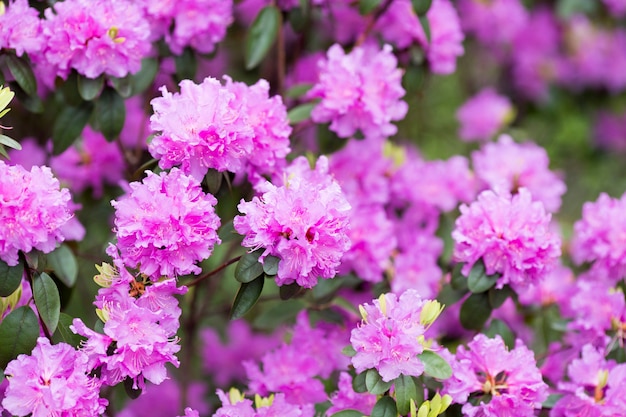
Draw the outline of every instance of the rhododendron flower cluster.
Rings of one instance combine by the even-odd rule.
[[[51,345],[48,339],[40,336],[35,347],[30,355],[21,354],[7,365],[4,372],[9,382],[8,387],[4,395],[2,406],[13,415],[20,416],[47,417],[54,415],[94,416],[103,414],[109,401],[100,397],[100,388],[101,382],[95,377],[91,376],[87,355],[65,343]]]
[[[460,0],[458,3],[459,13],[462,17],[461,22],[466,33],[474,35],[478,40],[487,45],[492,46],[500,46],[503,44],[510,44],[520,30],[526,23],[528,17],[528,13],[520,0],[491,0],[487,2],[479,0]]]
[[[336,275],[342,256],[350,247],[350,241],[347,233],[349,216],[351,208],[339,186],[328,173],[328,159],[320,156],[313,171],[305,157],[299,157],[284,171],[285,185],[277,186],[268,182],[262,186],[264,191],[259,197],[255,197],[249,202],[241,201],[237,208],[245,215],[235,217],[234,226],[236,231],[245,236],[242,245],[253,249],[264,248],[260,263],[268,254],[280,258],[276,280],[278,285],[295,283],[306,288],[311,288],[317,283],[318,277],[332,278]]]
[[[389,45],[384,46],[382,50],[370,45],[355,48],[347,55],[340,45],[335,44],[329,48],[326,59],[318,63],[319,80],[308,93],[309,98],[317,98],[322,99],[311,113],[312,120],[317,123],[331,122],[330,129],[342,137],[350,137],[360,130],[364,136],[377,138],[390,136],[396,133],[398,129],[390,122],[400,120],[406,115],[408,105],[400,99],[406,93],[401,85],[402,71],[397,68],[397,61]]]
[[[140,183],[130,183],[130,193],[111,204],[116,208],[115,231],[117,238],[117,247],[120,251],[122,259],[127,266],[137,268],[143,273],[153,278],[163,276],[172,277],[191,273],[198,274],[200,270],[196,263],[207,258],[211,255],[214,245],[222,242],[216,234],[220,224],[220,218],[215,214],[214,207],[217,201],[211,194],[205,194],[198,181],[175,168],[168,173],[155,174],[149,171],[147,177]]]
[[[36,9],[29,7],[28,0],[13,0],[3,13],[0,9],[0,49],[14,49],[19,57],[25,53],[31,54],[39,52],[42,48],[44,43],[39,15]]]
[[[249,171],[267,174],[280,165],[289,151],[289,136],[291,129],[288,124],[286,111],[279,96],[269,97],[269,84],[263,80],[250,87],[226,77],[226,85],[222,86],[218,80],[208,77],[200,85],[184,79],[180,84],[180,93],[169,93],[165,87],[161,89],[163,96],[152,100],[154,114],[151,118],[151,128],[158,133],[149,145],[150,154],[159,159],[159,164],[164,170],[180,164],[183,171],[200,179],[211,169],[241,173]]]
[[[63,242],[67,237],[65,228],[73,215],[70,192],[66,189],[60,189],[59,181],[53,176],[49,167],[33,166],[29,172],[20,166],[9,166],[0,160],[0,258],[9,265],[16,265],[18,261],[18,250],[27,253],[35,248],[45,253],[51,252],[59,242]]]
[[[215,412],[214,417],[229,417],[233,416],[242,417],[313,417],[313,412],[309,410],[303,410],[296,405],[292,405],[285,401],[285,396],[281,393],[265,398],[255,397],[255,408],[252,401],[243,397],[240,392],[233,388],[227,394],[218,389],[217,394],[223,405]]]
[[[531,142],[516,144],[509,135],[501,135],[496,143],[489,143],[484,145],[481,150],[472,153],[472,161],[475,175],[486,188],[495,189],[506,189],[513,193],[520,188],[527,188],[532,195],[533,200],[542,202],[548,212],[557,212],[561,205],[561,196],[566,192],[566,186],[557,174],[549,170],[549,159],[545,150]]]
[[[626,230],[623,214],[626,203],[626,194],[619,199],[612,198],[603,192],[595,202],[586,202],[583,207],[582,219],[574,223],[574,234],[571,246],[572,257],[579,264],[586,262],[593,262],[592,268],[602,276],[615,282],[623,278],[626,274],[626,248],[623,243]]]
[[[456,116],[460,123],[459,137],[463,140],[470,141],[485,141],[491,139],[498,131],[512,120],[514,116],[514,109],[511,102],[507,97],[499,95],[493,88],[487,88],[482,90],[472,97],[460,107],[456,114]]]
[[[443,392],[452,396],[453,401],[463,405],[462,412],[467,416],[486,416],[513,415],[523,417],[535,416],[535,412],[548,397],[548,386],[543,381],[535,362],[534,354],[518,339],[513,350],[508,350],[500,336],[491,339],[479,333],[466,347],[462,345],[458,347],[455,358],[452,362],[453,376],[445,381]]]
[[[401,375],[419,376],[424,372],[424,366],[418,356],[425,349],[420,340],[424,338],[425,326],[420,317],[427,300],[422,299],[417,291],[410,289],[402,293],[399,297],[392,293],[384,294],[371,304],[361,305],[361,312],[363,320],[360,326],[352,330],[350,341],[356,353],[352,358],[352,364],[357,372],[362,372],[368,369],[376,368],[384,381],[391,381]]]
[[[140,8],[128,0],[68,0],[61,2],[56,2],[53,7],[45,10],[46,18],[43,23],[43,33],[46,41],[41,55],[35,61],[55,66],[59,76],[66,78],[72,68],[89,78],[95,78],[103,74],[119,77],[123,77],[130,73],[136,73],[141,67],[141,59],[147,56],[151,48],[149,40],[149,25]]]
[[[474,264],[482,259],[488,276],[496,273],[501,274],[496,287],[501,288],[508,283],[515,287],[525,287],[539,282],[547,273],[553,269],[560,254],[560,239],[552,231],[550,227],[551,214],[547,213],[540,202],[533,202],[530,192],[524,188],[520,188],[517,194],[512,195],[505,191],[495,192],[490,190],[482,192],[473,204],[460,206],[461,215],[457,218],[455,230],[451,233],[455,243],[453,257],[455,261],[465,263],[461,272],[467,276]]]

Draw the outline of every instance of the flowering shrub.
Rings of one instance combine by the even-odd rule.
[[[7,0],[0,2],[0,417],[94,416],[125,417],[293,417],[626,416],[623,386],[626,381],[626,170],[623,162],[625,146],[626,1],[454,0],[56,0]]]

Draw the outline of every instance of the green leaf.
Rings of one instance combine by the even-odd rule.
[[[375,405],[372,410],[371,417],[397,417],[398,413],[395,401],[391,397],[387,396],[384,396],[379,399]]]
[[[14,92],[17,99],[23,106],[27,110],[32,113],[38,114],[44,112],[44,107],[43,102],[38,95],[29,95],[15,82],[8,83]]]
[[[501,289],[497,289],[493,287],[489,289],[488,293],[490,306],[494,309],[499,308],[508,298],[514,294],[513,290],[507,285]]]
[[[93,110],[93,104],[84,101],[79,107],[70,106],[64,107],[60,112],[57,117],[54,124],[52,133],[53,149],[53,154],[58,155],[62,153],[71,146],[76,139],[80,135],[87,124]]]
[[[176,70],[176,77],[179,81],[186,79],[194,79],[197,69],[197,61],[196,56],[192,48],[188,47],[183,50],[182,54],[174,57],[175,64]]]
[[[447,306],[453,305],[458,301],[464,296],[466,292],[461,291],[453,289],[450,284],[445,284],[441,289],[439,293],[436,298],[441,303]]]
[[[376,369],[369,369],[366,373],[365,381],[368,392],[377,395],[383,394],[389,390],[393,383],[393,381],[387,382],[383,381],[382,378]]]
[[[426,14],[430,8],[432,3],[432,0],[411,0],[412,5],[415,12],[418,16],[421,16]]]
[[[446,360],[436,353],[430,350],[426,350],[419,354],[418,357],[424,365],[424,373],[434,378],[441,379],[439,380],[447,379],[452,376],[452,369]]]
[[[8,363],[20,354],[29,354],[36,345],[38,337],[40,333],[39,323],[37,317],[30,307],[23,306],[18,308],[6,316],[0,324],[0,356],[0,368],[5,368]]]
[[[259,258],[263,251],[261,250],[257,250],[253,252],[248,252],[243,255],[237,264],[234,275],[236,280],[242,283],[248,283],[254,280],[263,274],[263,265],[259,262]]]
[[[359,393],[363,393],[367,392],[366,377],[368,371],[366,371],[356,375],[353,379],[352,383],[352,387],[355,392]]]
[[[1,144],[13,149],[19,150],[23,149],[19,142],[7,136],[6,135],[0,134],[0,144]]]
[[[480,330],[491,315],[492,309],[489,301],[489,297],[487,293],[480,293],[478,294],[471,294],[462,304],[460,312],[460,320],[463,327],[469,330]]]
[[[295,107],[288,111],[288,117],[290,124],[294,125],[303,121],[309,119],[312,111],[317,105],[317,103],[306,103]]]
[[[301,300],[288,300],[278,302],[270,308],[267,308],[253,320],[253,326],[258,329],[265,330],[272,330],[281,325],[293,321],[299,312],[303,310],[307,305]]]
[[[44,272],[33,277],[33,296],[40,316],[42,321],[51,335],[55,332],[60,316],[60,298],[58,289],[52,278]]]
[[[225,174],[221,172],[214,169],[209,169],[204,178],[204,183],[208,189],[209,193],[215,195],[220,189]]]
[[[454,267],[451,274],[451,283],[450,281],[451,287],[455,290],[464,291],[468,290],[467,278],[461,272],[463,265],[462,263],[457,263]]]
[[[19,286],[21,282],[24,270],[24,266],[22,261],[20,260],[17,265],[13,266],[7,265],[4,261],[0,260],[0,297],[7,297],[11,295]]]
[[[35,77],[29,64],[23,59],[11,54],[5,55],[8,68],[15,80],[24,91],[29,95],[36,95],[37,91],[37,85]]]
[[[491,322],[488,328],[483,333],[490,338],[494,338],[497,334],[502,338],[505,344],[509,349],[513,349],[515,345],[515,336],[509,327],[502,321],[494,318]]]
[[[545,409],[549,409],[553,408],[557,401],[563,397],[563,395],[561,394],[550,394],[546,400],[542,403],[542,408]]]
[[[136,95],[144,92],[147,88],[151,86],[153,82],[158,71],[159,66],[158,61],[154,58],[146,58],[142,60],[142,65],[140,71],[130,76],[132,87],[132,95]]]
[[[295,283],[280,286],[279,289],[279,296],[281,300],[288,300],[297,295],[302,291],[302,287],[300,287],[297,283],[293,282]]]
[[[104,86],[104,77],[100,76],[94,79],[83,76],[78,77],[77,85],[78,91],[80,95],[84,100],[89,101],[93,100],[99,96]]]
[[[111,85],[119,95],[123,98],[128,98],[132,95],[133,91],[133,87],[132,82],[130,75],[125,77],[120,78],[112,77],[108,78]]]
[[[47,261],[49,265],[54,271],[59,280],[68,287],[73,287],[76,281],[78,273],[78,265],[74,255],[67,245],[63,244],[60,247],[47,255]]]
[[[406,415],[410,413],[410,401],[412,398],[417,404],[417,389],[413,377],[401,374],[394,382],[394,387],[398,412],[401,415]]]
[[[109,142],[113,141],[119,135],[123,128],[126,115],[126,110],[123,98],[119,94],[118,92],[111,88],[106,88],[102,93],[96,102],[95,111],[95,121],[97,128],[105,137]]]
[[[331,415],[331,417],[363,417],[363,413],[359,411],[353,410],[345,410],[338,412]]]
[[[231,220],[222,225],[218,231],[218,235],[222,243],[226,243],[235,239],[241,237],[234,229],[233,221]]]
[[[250,70],[258,66],[268,53],[275,41],[278,33],[281,19],[280,11],[275,5],[268,5],[261,10],[255,19],[246,37],[246,50],[245,55],[246,69]]]
[[[70,327],[73,321],[73,317],[61,312],[59,319],[58,325],[56,330],[52,337],[53,343],[57,344],[62,342],[70,345],[76,348],[80,346],[81,341],[85,339],[85,338],[71,331]]]
[[[382,0],[360,0],[359,3],[359,13],[362,15],[366,15],[371,13],[381,4]]]
[[[313,84],[309,83],[300,83],[302,84],[297,84],[290,88],[285,92],[285,96],[289,98],[295,98],[293,99],[299,98],[307,93],[313,86]]]
[[[496,281],[501,277],[498,274],[486,275],[485,267],[482,260],[475,263],[470,271],[468,278],[468,287],[471,292],[476,293],[480,293],[484,292],[488,290],[495,285]]]
[[[133,387],[134,382],[132,378],[128,377],[126,377],[123,382],[124,389],[126,393],[130,399],[136,399],[141,395],[142,391],[139,387],[137,389]]]
[[[351,357],[355,356],[357,353],[353,346],[351,345],[346,345],[342,350],[342,354],[347,355],[345,356]]]
[[[428,42],[430,43],[431,39],[430,23],[425,15],[422,15],[418,17],[421,24],[425,34]]]
[[[230,316],[231,320],[234,320],[243,317],[256,303],[261,294],[265,280],[263,276],[261,276],[248,283],[242,283],[234,301]]]
[[[278,267],[280,260],[281,259],[272,255],[269,255],[264,258],[263,265],[263,270],[267,275],[272,276],[276,275],[278,272]]]

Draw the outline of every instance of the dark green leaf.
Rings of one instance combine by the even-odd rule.
[[[246,49],[245,58],[247,70],[251,70],[260,64],[271,48],[274,43],[278,33],[281,19],[280,11],[275,5],[268,5],[261,10],[255,19],[246,37]]]
[[[465,294],[465,292],[453,289],[450,284],[445,284],[441,289],[439,293],[436,298],[442,305],[449,306],[454,304],[462,298]]]
[[[4,147],[5,146],[0,145],[0,155],[1,155],[8,160],[10,160],[10,158],[7,152]]]
[[[491,321],[489,327],[485,330],[484,334],[493,339],[497,334],[502,338],[506,346],[510,349],[514,348],[515,344],[515,336],[511,330],[503,321],[496,319]]]
[[[365,381],[368,392],[377,395],[383,394],[389,390],[393,383],[393,381],[387,382],[383,381],[382,378],[376,369],[369,369],[366,373]]]
[[[464,301],[461,307],[460,314],[460,320],[463,327],[469,330],[480,330],[491,315],[492,309],[489,302],[489,298],[487,293],[481,293],[477,294],[473,294]]]
[[[352,345],[346,345],[342,350],[342,354],[347,355],[345,356],[351,357],[355,356],[357,352],[356,351]]]
[[[80,106],[76,107],[71,106],[67,106],[62,109],[58,115],[55,121],[52,134],[53,146],[53,154],[58,155],[62,153],[71,146],[76,139],[81,134],[89,119],[93,110],[93,104],[84,101]]]
[[[109,79],[110,83],[115,90],[121,97],[125,98],[129,98],[133,92],[133,88],[132,81],[130,75],[125,77],[121,78],[110,77]]]
[[[190,80],[194,78],[197,70],[197,61],[196,56],[192,48],[187,47],[183,50],[182,54],[174,57],[176,70],[176,78],[179,80],[190,79]]]
[[[124,388],[126,393],[130,399],[136,399],[141,395],[142,391],[140,388],[134,388],[133,386],[134,382],[132,378],[128,377],[126,377],[123,382]]]
[[[359,11],[361,15],[366,15],[371,13],[381,4],[382,0],[360,0],[359,3]]]
[[[266,309],[253,320],[253,326],[258,329],[265,330],[272,330],[279,326],[293,321],[299,312],[303,310],[306,306],[304,302],[300,300],[285,300],[277,303],[271,307]]]
[[[368,371],[366,371],[356,375],[353,379],[352,383],[352,387],[355,392],[359,393],[363,393],[367,392],[366,378],[367,372]]]
[[[424,373],[434,378],[441,379],[439,380],[448,379],[452,374],[452,369],[446,360],[436,353],[429,350],[423,351],[418,357],[424,365]]]
[[[463,266],[464,265],[460,263],[455,265],[451,274],[451,280],[450,284],[453,289],[461,291],[467,291],[468,289],[467,281],[467,277],[464,276],[461,271]]]
[[[23,59],[11,54],[5,54],[6,60],[8,68],[15,80],[27,95],[36,95],[37,91],[37,85],[35,77],[29,64]]]
[[[309,9],[308,0],[301,0],[299,7],[293,9],[289,12],[288,16],[288,20],[295,32],[301,32],[307,28],[307,24],[309,15]]]
[[[397,417],[398,413],[395,401],[390,396],[384,396],[379,399],[375,405],[372,410],[371,417]]]
[[[97,128],[105,137],[109,141],[113,141],[119,135],[123,128],[126,115],[126,110],[123,98],[119,94],[118,92],[111,88],[106,88],[102,93],[96,102],[95,111],[95,121]]]
[[[1,368],[0,370],[0,384],[4,381],[5,377],[4,372]],[[359,417],[361,417],[360,415]]]
[[[236,280],[242,283],[248,283],[254,280],[263,274],[263,265],[259,262],[259,258],[263,251],[261,250],[257,250],[253,252],[248,252],[243,255],[237,264],[234,275]]]
[[[546,400],[542,403],[542,408],[545,409],[549,409],[553,408],[556,403],[563,395],[561,394],[550,394]]]
[[[490,304],[493,309],[499,308],[508,298],[514,294],[513,290],[507,285],[501,289],[497,289],[494,287],[490,288],[488,293],[489,299]]]
[[[222,243],[228,242],[241,236],[236,232],[234,228],[233,221],[231,220],[222,225],[218,232],[218,235]]]
[[[263,267],[263,271],[268,275],[273,276],[277,274],[278,272],[278,267],[280,260],[280,258],[270,255],[269,255],[264,258]]]
[[[289,98],[298,98],[306,94],[313,86],[313,84],[309,83],[303,83],[301,84],[297,84],[290,88],[286,91],[285,96]]]
[[[288,117],[290,124],[294,125],[303,121],[309,119],[312,111],[317,105],[317,103],[306,103],[295,107],[288,111]]]
[[[52,278],[44,272],[35,276],[33,279],[33,295],[37,309],[42,320],[51,335],[55,332],[59,320],[60,312],[60,298],[58,289]]]
[[[38,114],[44,112],[44,107],[43,102],[38,95],[29,95],[15,82],[11,82],[9,83],[11,90],[15,92],[15,96],[25,109],[32,113]]]
[[[411,0],[412,5],[415,12],[418,16],[421,16],[426,14],[430,8],[432,3],[432,0]]]
[[[158,71],[159,65],[157,60],[153,58],[146,58],[142,60],[142,65],[140,71],[130,76],[132,87],[132,94],[134,95],[139,94],[145,91],[152,83]]]
[[[242,283],[234,301],[230,316],[231,320],[237,319],[243,317],[256,303],[261,294],[265,280],[263,276],[261,276],[248,283]]]
[[[4,318],[0,325],[0,364],[0,368],[5,368],[8,363],[20,354],[29,354],[35,346],[40,332],[39,323],[37,317],[30,307],[26,306],[22,306],[13,311]]]
[[[8,266],[4,261],[0,260],[0,297],[7,297],[11,295],[20,285],[24,270],[24,266],[22,260],[18,261],[18,264],[14,266]]]
[[[214,169],[209,169],[207,173],[204,178],[204,182],[208,189],[209,193],[215,195],[219,190],[221,186],[225,174]]]
[[[418,17],[421,24],[425,34],[428,41],[429,42],[431,41],[431,37],[430,24],[427,17],[424,15]]]
[[[499,275],[495,274],[491,275],[487,275],[482,260],[475,263],[470,271],[467,281],[469,290],[474,293],[480,293],[484,292],[488,290],[495,285],[496,281],[499,279]]]
[[[359,411],[353,410],[345,410],[338,412],[331,415],[331,417],[363,417],[363,413]]]
[[[59,319],[58,325],[56,330],[52,337],[53,343],[57,344],[62,342],[70,345],[76,348],[78,348],[81,342],[85,338],[71,331],[70,326],[73,322],[73,318],[67,314],[61,312]]]
[[[74,255],[67,245],[63,244],[60,247],[47,255],[47,260],[48,264],[54,271],[56,275],[62,283],[69,287],[73,287],[76,281],[78,273],[78,265]]]
[[[83,76],[78,77],[77,85],[78,91],[80,95],[84,100],[89,101],[93,100],[99,96],[102,91],[104,84],[104,77],[100,76],[94,79]]]
[[[413,379],[411,376],[401,374],[394,382],[395,392],[398,411],[399,414],[404,416],[410,413],[410,400],[414,400],[417,404],[417,388]]]
[[[279,295],[281,300],[288,300],[297,295],[302,291],[302,287],[300,287],[297,283],[293,283],[291,284],[283,285],[279,287]]]

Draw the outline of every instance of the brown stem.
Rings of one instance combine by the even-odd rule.
[[[195,286],[206,279],[218,273],[227,267],[234,263],[238,262],[241,258],[241,255],[225,262],[217,268],[204,274],[187,284],[186,285],[187,287],[191,287]]]
[[[359,46],[362,45],[369,35],[375,25],[377,21],[387,10],[390,6],[393,0],[386,0],[386,2],[379,8],[374,13],[369,20],[367,25],[365,29],[358,37],[355,43],[355,46]]]

